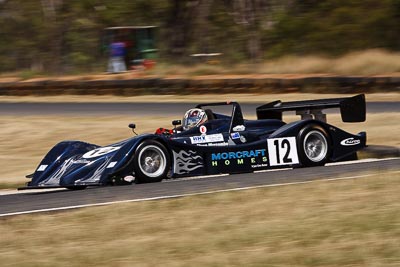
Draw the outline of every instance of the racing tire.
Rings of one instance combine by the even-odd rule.
[[[136,151],[135,156],[133,160],[134,169],[135,173],[135,183],[146,183],[159,182],[163,179],[166,178],[169,171],[170,163],[170,156],[166,148],[160,143],[154,140],[147,140],[140,144]]]
[[[331,150],[331,142],[330,138],[325,129],[318,125],[314,124],[309,124],[302,128],[299,133],[297,137],[298,151],[301,167],[306,167],[321,166],[325,165],[329,158]]]

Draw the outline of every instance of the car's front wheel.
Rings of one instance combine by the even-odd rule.
[[[170,157],[168,152],[164,146],[160,143],[154,140],[147,140],[140,144],[136,151],[134,160],[135,182],[138,183],[144,183],[159,182],[163,179],[167,177],[170,165]]]
[[[323,166],[328,161],[330,153],[330,140],[329,136],[323,128],[314,124],[305,126],[299,133],[298,136],[298,146],[300,161],[301,165],[306,167],[313,166]]]

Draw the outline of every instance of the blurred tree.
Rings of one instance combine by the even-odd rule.
[[[211,50],[210,44],[212,36],[211,37],[209,32],[210,24],[210,20],[209,18],[211,9],[213,4],[213,0],[202,0],[197,2],[197,7],[196,12],[194,20],[194,31],[193,35],[195,36],[194,40],[196,44],[194,52],[207,53],[216,52]]]
[[[170,9],[168,13],[167,25],[166,42],[168,39],[168,43],[170,54],[175,60],[180,57],[186,56],[189,45],[193,36],[193,18],[200,1],[201,0],[191,0],[187,1],[177,0],[171,0],[171,4]]]
[[[379,48],[400,49],[396,44],[399,37],[399,21],[395,14],[395,5],[400,0],[381,0],[383,1],[369,0],[362,1],[356,0],[329,0],[325,1],[305,0],[293,0],[291,7],[287,12],[279,14],[278,22],[273,29],[270,30],[264,40],[266,44],[270,47],[269,55],[276,56],[289,53],[300,54],[322,53],[330,55],[336,55],[356,50],[361,50],[371,48]]]
[[[285,10],[292,5],[292,0],[283,0],[279,1],[271,0],[225,0],[226,5],[230,9],[236,23],[244,27],[246,40],[246,44],[248,55],[253,61],[260,61],[263,57],[263,49],[262,36],[266,34],[266,30],[273,28],[274,22],[275,24],[274,13],[278,10],[281,12]]]
[[[55,72],[60,72],[61,64],[61,53],[63,41],[63,31],[64,27],[63,20],[58,19],[58,12],[63,4],[63,0],[41,0],[41,4],[45,22],[43,26],[47,33],[49,44],[49,51],[51,60],[45,65],[49,66],[48,71]]]
[[[268,10],[268,0],[233,0],[231,1],[226,1],[226,2],[231,10],[237,24],[244,26],[245,30],[247,33],[247,50],[250,57],[253,61],[261,60],[261,40],[260,36],[261,32],[261,20],[266,17],[266,14]]]
[[[0,0],[0,72],[26,69],[50,72],[74,72],[104,69],[104,62],[101,58],[101,33],[103,28],[113,26],[142,25],[159,25],[158,44],[162,58],[182,62],[188,62],[190,53],[213,52],[223,52],[225,61],[229,62],[252,61],[289,54],[318,54],[337,55],[351,51],[373,48],[382,48],[400,51],[400,0],[323,0],[145,0],[126,1],[118,0],[86,0],[74,1],[52,0]]]

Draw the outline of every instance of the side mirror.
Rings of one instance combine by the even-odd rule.
[[[173,120],[172,123],[173,126],[177,126],[182,124],[181,120]]]
[[[130,128],[131,128],[133,133],[137,135],[139,135],[135,132],[136,124],[132,123],[131,123],[127,126]]]

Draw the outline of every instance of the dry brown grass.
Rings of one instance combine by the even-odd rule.
[[[86,95],[39,96],[0,96],[0,103],[21,102],[31,103],[52,102],[57,103],[61,102],[90,103],[103,103],[107,102],[128,103],[183,103],[181,102],[192,103],[208,102],[212,99],[218,98],[219,100],[224,101],[232,100],[242,103],[267,102],[276,100],[289,101],[304,100],[326,98],[332,98],[353,96],[355,94],[326,94],[304,93],[291,93],[287,94],[230,94],[208,95],[208,94],[192,96],[184,95],[158,95],[155,97],[154,95],[134,96],[122,96],[106,95],[102,96]],[[400,101],[400,93],[376,93],[366,94],[366,101]]]
[[[323,56],[286,56],[281,58],[268,60],[258,64],[241,64],[231,65],[228,67],[220,65],[210,65],[202,64],[191,66],[184,66],[164,64],[159,64],[151,73],[155,75],[168,76],[172,75],[189,76],[193,76],[219,74],[296,74],[325,74],[348,75],[394,75],[398,76],[400,71],[400,53],[393,52],[377,49],[361,51],[346,54],[335,58]]]
[[[354,52],[333,58],[331,57],[315,55],[305,56],[285,56],[281,58],[265,60],[264,62],[253,64],[210,64],[178,65],[159,62],[154,69],[146,72],[130,72],[112,75],[104,73],[87,73],[79,75],[49,76],[23,72],[5,73],[0,73],[0,80],[5,82],[45,80],[49,79],[63,81],[73,80],[124,79],[131,79],[137,77],[194,77],[208,75],[273,75],[278,78],[281,77],[308,75],[318,76],[329,75],[341,75],[350,76],[354,75],[369,76],[400,76],[400,53],[377,49],[372,49],[363,51]]]
[[[400,72],[400,53],[392,53],[382,50],[377,49],[351,53],[337,58],[332,58],[313,56],[300,57],[296,56],[290,56],[264,63],[258,72],[265,73],[329,73],[343,75],[374,75],[385,74],[390,75],[391,73]]]
[[[400,196],[400,174],[382,172],[363,179],[329,182],[318,181],[307,184],[188,197],[173,200],[153,201],[83,209],[71,212],[20,216],[1,220],[0,227],[0,261],[2,266],[89,266],[150,266],[178,267],[183,266],[295,266],[301,267],[326,266],[368,267],[383,266],[400,266]]]
[[[144,117],[118,116],[93,117],[49,116],[0,116],[0,160],[1,164],[0,183],[14,185],[25,181],[24,176],[33,172],[42,158],[52,146],[63,140],[81,140],[100,145],[107,145],[131,137],[132,133],[127,126],[130,122],[136,122],[138,133],[154,132],[157,127],[171,128],[170,121],[178,118],[164,116]],[[400,125],[394,123],[400,119],[400,113],[388,113],[386,114],[374,114],[368,115],[367,122],[352,124],[342,123],[338,115],[328,116],[328,122],[352,133],[357,133],[361,131],[366,131],[368,135],[368,144],[396,146],[400,147]],[[298,116],[289,116],[286,121],[298,120]]]

